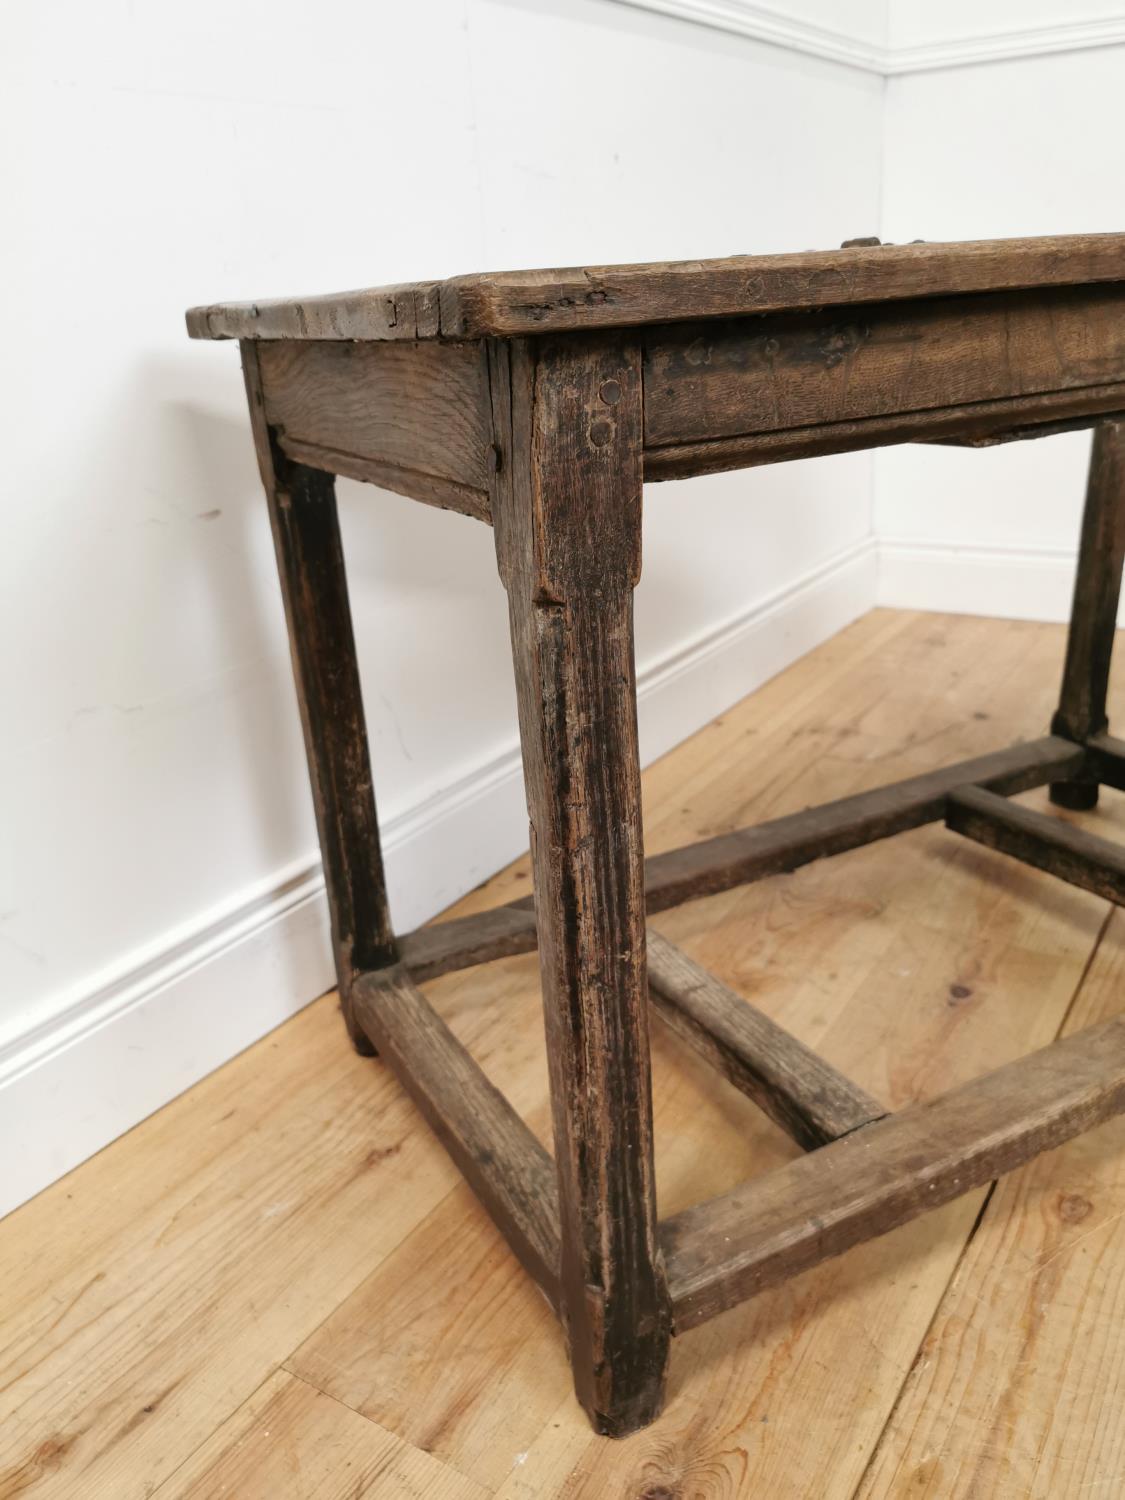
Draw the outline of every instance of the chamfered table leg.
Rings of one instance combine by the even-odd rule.
[[[651,1421],[660,1410],[670,1333],[670,1305],[656,1235],[645,943],[643,863],[631,598],[640,563],[641,439],[640,360],[636,344],[615,335],[496,347],[491,352],[498,470],[493,505],[499,568],[508,591],[531,838],[561,1218],[561,1306],[578,1396],[599,1432],[621,1436]]]
[[[332,474],[288,461],[273,442],[264,417],[256,345],[242,342],[243,367],[262,480],[267,494],[325,874],[341,1003],[349,1035],[358,1052],[372,1056],[375,1050],[353,1016],[352,986],[355,973],[392,964],[398,957],[388,907],[361,692]]]
[[[1125,419],[1117,418],[1099,423],[1094,430],[1086,498],[1059,707],[1052,721],[1052,732],[1081,743],[1106,728],[1106,698],[1125,553]],[[1052,802],[1074,810],[1093,808],[1099,795],[1096,780],[1054,782],[1049,790]]]

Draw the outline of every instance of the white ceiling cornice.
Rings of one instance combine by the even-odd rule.
[[[797,51],[877,72],[884,71],[886,47],[850,33],[818,25],[745,0],[617,0],[633,7],[661,13],[698,24],[782,46]]]
[[[1060,19],[1045,25],[1007,28],[1001,31],[955,37],[913,46],[887,47],[883,72],[888,76],[977,63],[1000,61],[1125,43],[1125,15],[1079,21],[1068,19],[1063,13],[1064,8],[1060,3]]]
[[[749,0],[615,0],[622,3],[859,68],[886,77],[923,71],[998,61],[1125,43],[1125,14],[1075,21],[1072,6],[1060,0],[1058,21],[1028,27],[1013,24],[998,31],[965,33],[917,43],[895,44],[817,23]]]

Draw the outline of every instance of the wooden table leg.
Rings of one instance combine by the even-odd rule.
[[[243,366],[261,476],[268,500],[325,874],[341,1003],[349,1035],[358,1052],[372,1056],[375,1050],[353,1016],[352,989],[355,973],[393,964],[397,957],[386,892],[361,693],[332,474],[288,461],[272,440],[263,412],[256,345],[242,342]]]
[[[1080,743],[1106,729],[1106,697],[1125,554],[1125,418],[1100,422],[1094,432],[1074,594],[1059,707],[1052,722],[1052,732]],[[1099,795],[1096,780],[1054,782],[1049,790],[1052,802],[1074,810],[1093,808]]]
[[[497,470],[493,508],[500,571],[508,591],[531,837],[561,1220],[561,1306],[578,1396],[599,1432],[621,1436],[651,1421],[660,1411],[670,1331],[670,1305],[656,1236],[640,795],[631,598],[640,565],[641,469],[640,357],[636,344],[614,335],[495,347],[491,356]]]

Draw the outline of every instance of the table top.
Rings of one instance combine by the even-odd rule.
[[[219,304],[193,308],[186,314],[190,336],[203,339],[394,340],[464,339],[647,324],[944,295],[1125,280],[1125,232],[947,243],[859,244],[833,250],[681,262],[484,273],[320,296]]]

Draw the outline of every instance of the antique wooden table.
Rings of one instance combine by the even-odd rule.
[[[670,1336],[815,1263],[970,1189],[1125,1107],[1125,1018],[1094,1027],[933,1101],[893,1114],[651,930],[644,915],[934,821],[1119,902],[1125,893],[1125,854],[1104,841],[1005,799],[1044,782],[1063,808],[1092,808],[1101,783],[1125,789],[1125,744],[1107,736],[1105,700],[1125,541],[1125,234],[964,244],[850,245],[834,251],[684,263],[480,275],[316,298],[195,308],[187,317],[193,337],[240,339],[252,424],[275,537],[324,858],[343,1010],[355,1046],[382,1054],[409,1090],[563,1322],[578,1395],[599,1432],[624,1435],[658,1414]],[[907,441],[982,444],[1088,426],[1096,428],[1060,704],[1047,736],[887,787],[643,860],[631,603],[640,568],[642,482]],[[493,523],[500,574],[508,594],[534,866],[534,899],[396,936],[388,911],[334,493],[338,473]],[[808,1153],[790,1165],[661,1221],[654,1201],[648,998],[673,1029],[773,1117]],[[431,976],[535,947],[538,940],[556,1144],[553,1161],[428,1004],[418,986]]]

